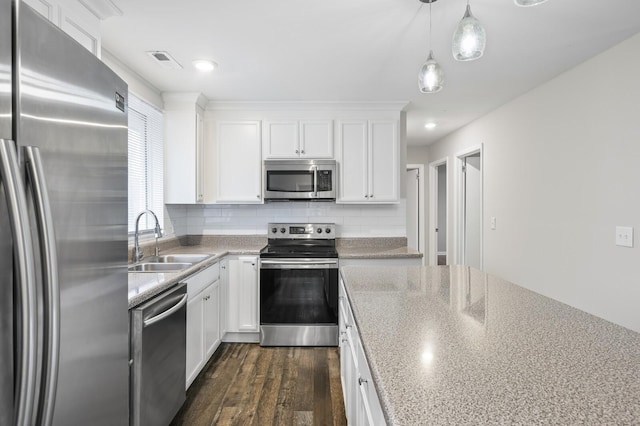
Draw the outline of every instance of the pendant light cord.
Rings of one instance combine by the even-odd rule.
[[[432,4],[433,0],[431,0],[429,3],[429,46],[430,52],[432,49]]]

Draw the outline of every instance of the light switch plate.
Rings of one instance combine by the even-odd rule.
[[[633,227],[616,226],[616,245],[624,247],[633,247]]]
[[[491,230],[495,230],[496,228],[496,217],[491,217],[490,222],[490,226]]]

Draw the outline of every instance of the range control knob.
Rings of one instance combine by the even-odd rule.
[[[284,234],[286,231],[286,230],[283,226],[281,229],[280,227],[280,232]]]
[[[316,232],[320,234],[321,232],[322,234],[322,229],[321,228],[317,228]]]
[[[326,228],[325,231],[325,233],[329,234],[330,232],[331,234],[331,228]]]
[[[272,233],[276,233],[277,232],[277,228],[276,227],[272,227],[274,228],[271,228]]]

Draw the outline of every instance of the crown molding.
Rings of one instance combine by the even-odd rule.
[[[206,106],[206,111],[392,111],[396,112],[403,111],[409,103],[409,101],[385,101],[351,102],[319,101],[269,101],[247,102],[225,101],[209,101]]]

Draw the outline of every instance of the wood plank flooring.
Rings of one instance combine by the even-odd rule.
[[[187,392],[187,400],[172,422],[171,426],[188,425],[346,425],[340,377],[338,348],[271,347],[261,347],[257,344],[239,344],[223,343],[216,352]]]

